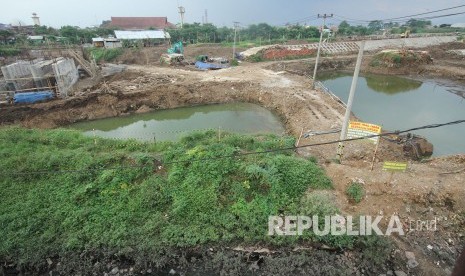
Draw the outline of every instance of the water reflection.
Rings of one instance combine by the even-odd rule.
[[[161,141],[173,141],[190,132],[198,130],[211,129],[216,129],[220,128],[224,131],[248,134],[268,133],[281,134],[285,131],[278,117],[273,114],[268,110],[257,105],[245,103],[236,103],[232,104],[223,104],[181,108],[151,112],[143,114],[135,114],[123,117],[110,118],[92,121],[82,122],[71,125],[70,127],[76,129],[83,130],[85,134],[94,135],[110,138],[151,140],[155,139]]]
[[[394,76],[382,75],[366,75],[365,78],[368,87],[374,90],[374,91],[384,93],[389,95],[393,95],[393,94],[406,92],[420,88],[422,84],[422,82],[415,80]]]
[[[359,118],[364,121],[380,125],[386,130],[399,130],[437,123],[443,123],[458,120],[465,118],[465,102],[463,98],[465,89],[463,85],[448,83],[446,85],[434,80],[423,82],[393,76],[373,75],[359,77],[352,111]],[[425,137],[434,145],[434,156],[458,153],[465,153],[465,144],[462,139],[465,135],[465,125],[456,125],[435,129],[427,129],[414,132]],[[347,101],[353,75],[347,73],[331,74],[322,82],[343,101]]]

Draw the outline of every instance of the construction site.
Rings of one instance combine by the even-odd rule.
[[[42,27],[37,14],[33,13],[34,26],[11,26],[19,35],[2,32],[0,43],[7,46],[27,37],[22,47],[0,57],[0,123],[1,183],[0,223],[5,232],[0,247],[0,275],[415,275],[460,275],[460,259],[465,243],[465,107],[465,45],[463,37],[449,23],[450,32],[439,33],[441,27],[423,26],[432,33],[415,32],[421,19],[402,26],[377,20],[367,23],[366,35],[351,34],[358,26],[328,26],[324,22],[334,14],[317,15],[313,20],[324,19],[321,28],[291,23],[276,28],[262,24],[250,26],[248,35],[254,34],[255,43],[241,42],[240,23],[234,20],[234,28],[217,28],[209,23],[206,9],[201,23],[184,23],[185,8],[177,2],[181,24],[170,23],[167,17],[112,17],[93,29],[65,26],[58,32],[43,27],[44,36],[35,34]],[[299,216],[316,216],[316,230],[328,216],[348,231],[340,235],[325,235],[302,233]],[[394,216],[397,233],[364,233],[377,222],[382,229],[392,229]],[[357,234],[348,234],[354,218]],[[282,223],[272,228],[271,218]]]
[[[276,45],[247,49],[238,49],[239,65],[210,68],[218,70],[201,70],[196,64],[197,56],[205,56],[204,61],[230,60],[231,48],[212,45],[184,47],[182,60],[176,57],[160,64],[160,57],[166,54],[166,46],[146,48],[136,54],[129,51],[110,64],[97,64],[76,51],[59,52],[57,56],[18,61],[2,67],[3,76],[0,85],[3,98],[0,110],[1,126],[17,125],[27,128],[47,129],[65,127],[74,123],[113,117],[124,117],[136,113],[143,113],[183,107],[242,102],[255,104],[270,110],[280,118],[287,134],[296,138],[296,153],[302,157],[314,156],[334,184],[334,190],[330,192],[340,210],[347,214],[397,214],[406,225],[409,219],[438,219],[438,231],[413,231],[405,236],[392,236],[396,249],[391,252],[390,265],[384,264],[377,268],[369,264],[357,267],[357,252],[347,251],[337,258],[338,265],[351,267],[353,273],[361,271],[376,271],[389,274],[390,269],[406,272],[413,275],[449,275],[463,244],[464,214],[465,207],[463,183],[465,176],[463,153],[430,157],[433,151],[427,140],[417,140],[409,150],[403,142],[404,136],[394,137],[398,142],[382,142],[374,158],[372,145],[357,141],[345,143],[344,154],[340,164],[332,162],[336,154],[337,145],[324,143],[338,140],[339,133],[334,132],[323,135],[313,134],[340,128],[346,107],[345,99],[340,99],[321,82],[313,84],[312,76],[317,44]],[[375,40],[366,42],[361,72],[406,76],[413,79],[440,79],[456,83],[456,102],[464,101],[465,72],[463,62],[465,45],[452,36]],[[319,72],[353,71],[360,42],[323,43]],[[429,56],[424,59],[418,58],[394,66],[385,58],[386,65],[372,67],[374,58],[387,49],[407,56],[410,52]],[[249,256],[267,256],[278,260],[285,250],[250,246],[233,250]],[[359,204],[352,204],[346,197],[346,187],[355,179],[364,184],[365,197]],[[384,161],[405,162],[408,166],[407,172],[394,174],[383,170]],[[49,92],[49,96],[34,101],[27,97],[23,103],[20,96]],[[332,252],[311,245],[307,250],[321,250],[331,258]],[[265,275],[270,267],[265,265],[262,270]],[[305,147],[305,145],[322,143],[320,146]],[[351,120],[358,120],[355,112]]]

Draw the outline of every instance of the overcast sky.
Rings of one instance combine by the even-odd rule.
[[[41,24],[56,27],[67,25],[86,27],[100,24],[104,20],[109,20],[111,16],[167,16],[170,22],[176,23],[180,21],[177,8],[178,3],[186,8],[185,23],[202,22],[202,18],[206,9],[208,10],[208,21],[219,26],[232,26],[232,21],[239,21],[244,27],[250,24],[264,22],[274,25],[283,25],[287,22],[299,22],[303,24],[318,25],[321,20],[315,20],[316,14],[332,13],[336,16],[327,23],[337,25],[345,18],[349,18],[350,25],[356,25],[361,22],[354,20],[362,20],[385,19],[427,12],[465,4],[464,0],[341,0],[286,0],[233,0],[133,0],[127,1],[117,0],[0,0],[0,23],[11,23],[20,21],[28,25],[32,24],[31,13],[36,12],[40,18]],[[433,19],[433,24],[465,22],[465,14],[442,18]],[[459,8],[422,16],[427,16],[465,12],[465,7]]]

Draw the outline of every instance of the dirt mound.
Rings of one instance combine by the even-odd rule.
[[[370,62],[370,66],[375,67],[399,68],[402,67],[415,67],[419,65],[425,64],[429,64],[433,62],[431,55],[426,51],[402,50],[383,50],[377,54],[372,57]]]
[[[465,43],[461,42],[451,42],[453,43],[441,44],[438,48],[438,46],[433,47],[429,47],[424,50],[426,50],[430,53],[431,57],[435,60],[439,59],[452,58],[454,59],[457,58],[457,55],[450,52],[449,53],[450,50],[465,49]],[[464,57],[461,59],[465,59],[465,55]]]
[[[185,58],[190,60],[195,60],[196,57],[200,55],[206,55],[209,57],[232,57],[233,51],[232,47],[223,46],[219,45],[215,46],[201,45],[197,45],[193,44],[195,45],[189,45],[184,48],[184,54]],[[246,50],[242,48],[237,48],[236,51],[239,52],[244,51],[242,50]]]
[[[152,47],[142,48],[125,48],[123,54],[116,58],[116,63],[131,64],[147,65],[150,64],[158,64],[161,56],[165,52],[168,47],[167,45]]]

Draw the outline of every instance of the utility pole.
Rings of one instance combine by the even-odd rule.
[[[236,57],[236,43],[237,29],[239,26],[240,22],[233,22],[234,24],[234,36],[233,51],[233,59],[237,58]]]
[[[321,30],[319,43],[318,47],[316,60],[314,70],[313,77],[313,81],[312,88],[315,89],[316,76],[317,70],[320,54],[321,47],[324,29],[325,28],[326,18],[330,18],[333,17],[333,14],[329,15],[325,14],[321,16],[322,15],[318,14],[318,18],[323,18],[323,24]]]
[[[354,96],[357,84],[360,69],[363,56],[364,47],[365,45],[365,41],[361,41],[360,47],[357,59],[356,65],[352,82],[346,110],[344,119],[340,136],[340,140],[346,139],[347,132],[348,130],[348,126],[352,108]],[[342,142],[339,142],[337,152],[336,160],[340,163],[342,158],[343,152],[343,148],[344,146]]]
[[[208,11],[209,10],[205,9],[205,24],[208,24]]]

